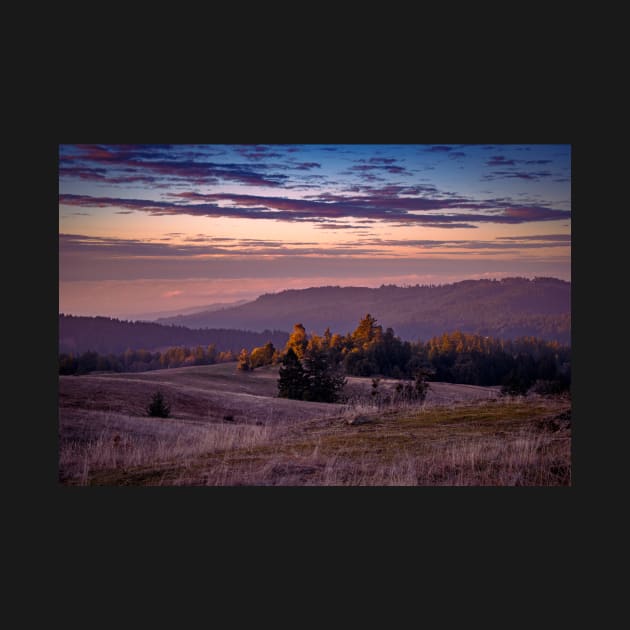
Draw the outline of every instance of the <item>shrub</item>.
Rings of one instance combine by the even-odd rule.
[[[170,416],[170,406],[166,402],[161,392],[158,390],[153,396],[151,402],[147,408],[147,412],[149,416],[154,417],[161,417],[165,418]]]

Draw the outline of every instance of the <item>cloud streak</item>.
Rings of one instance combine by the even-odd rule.
[[[59,234],[59,249],[62,262],[72,267],[82,268],[90,265],[89,261],[97,260],[102,263],[116,261],[121,263],[132,260],[159,261],[194,261],[220,258],[224,259],[263,258],[268,256],[290,258],[310,256],[329,258],[371,256],[375,258],[405,256],[401,251],[409,250],[416,254],[435,254],[438,250],[454,254],[479,251],[492,255],[503,252],[515,254],[522,250],[569,247],[570,243],[562,238],[545,237],[546,240],[529,239],[494,241],[455,239],[396,239],[362,238],[350,241],[343,241],[333,246],[304,241],[289,242],[260,239],[233,239],[205,237],[187,237],[184,243],[166,243],[161,239],[157,242],[109,237],[98,237],[76,234]],[[77,264],[82,259],[85,263]]]
[[[158,182],[167,183],[172,180],[179,180],[199,184],[211,184],[223,181],[255,186],[281,187],[289,178],[286,174],[270,171],[283,169],[281,165],[273,168],[270,164],[257,164],[253,166],[237,163],[208,161],[209,153],[202,153],[186,148],[176,152],[169,150],[169,145],[76,145],[73,151],[66,149],[60,157],[59,173],[61,178],[75,178],[108,184],[137,183],[154,184]],[[265,147],[245,147],[240,152],[242,156],[255,162],[264,158],[278,157],[282,154],[269,152]],[[202,156],[206,159],[195,159]]]
[[[188,192],[177,195],[183,202],[162,201],[68,194],[60,195],[59,204],[84,208],[99,207],[109,207],[146,212],[155,215],[181,215],[259,219],[293,222],[297,221],[324,222],[342,219],[370,219],[404,224],[433,225],[488,223],[516,224],[537,221],[551,221],[569,219],[571,215],[570,211],[552,209],[536,205],[520,206],[497,200],[478,201],[461,197],[438,199],[427,197],[403,197],[374,194],[370,196],[356,196],[326,195],[324,201],[228,193],[206,194]]]
[[[432,262],[454,280],[475,270],[492,273],[560,270],[570,276],[571,220],[571,151],[569,145],[352,145],[248,144],[214,145],[83,144],[59,146],[59,270],[64,292],[71,283],[116,279],[117,289],[102,289],[102,303],[119,300],[115,292],[128,281],[155,283],[154,300],[192,306],[196,298],[178,282],[190,278],[220,282],[222,294],[252,278],[262,289],[289,281],[289,277],[337,278],[337,285],[362,276],[374,282],[429,274]],[[124,299],[131,313],[136,294],[130,290]],[[75,298],[82,299],[82,289],[76,284]]]

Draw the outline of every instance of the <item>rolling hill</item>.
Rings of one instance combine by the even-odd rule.
[[[264,330],[257,332],[227,329],[195,330],[181,326],[161,325],[156,323],[123,321],[106,317],[90,317],[59,314],[59,353],[81,353],[89,350],[103,354],[124,352],[128,348],[135,350],[161,351],[167,348],[177,346],[206,346],[213,343],[218,352],[230,350],[237,353],[244,347],[250,349],[257,346],[261,346],[270,341],[277,347],[283,348],[288,338],[288,333],[276,330]]]
[[[303,323],[307,330],[322,333],[326,327],[343,334],[353,330],[362,316],[369,312],[385,327],[392,327],[397,335],[407,340],[426,339],[453,330],[505,338],[532,336],[569,344],[571,339],[571,283],[553,278],[507,278],[502,280],[469,280],[447,285],[402,287],[387,285],[376,288],[354,287],[323,287],[285,291],[275,294],[266,294],[247,304],[218,311],[204,312],[156,320],[162,324],[174,324],[191,328],[228,328],[261,331],[268,329],[291,330],[295,323]]]

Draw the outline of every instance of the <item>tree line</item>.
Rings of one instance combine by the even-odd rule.
[[[569,389],[571,381],[571,348],[557,342],[528,337],[506,340],[457,331],[434,337],[425,342],[402,341],[391,328],[385,329],[368,313],[360,321],[356,329],[347,335],[333,334],[327,328],[322,337],[315,334],[308,336],[302,324],[296,324],[281,355],[282,363],[278,385],[280,395],[285,397],[329,401],[337,398],[341,390],[344,375],[367,377],[379,376],[416,382],[416,390],[404,390],[422,392],[425,380],[441,381],[485,386],[500,385],[505,394],[523,394],[532,389],[540,393],[558,393]]]
[[[273,328],[290,331],[295,322],[302,321],[309,330],[323,331],[326,327],[344,333],[355,327],[360,315],[370,313],[393,328],[401,338],[409,341],[426,340],[447,331],[459,330],[506,339],[532,335],[544,339],[570,344],[571,326],[571,283],[551,278],[507,278],[500,280],[469,280],[437,286],[400,287],[389,285],[378,288],[356,287],[317,287],[306,289],[294,289],[261,296],[253,302],[222,311],[184,316],[176,322],[186,325],[248,329]],[[287,338],[281,342],[271,339],[280,349]],[[261,344],[254,342],[240,346],[250,347]],[[303,313],[308,313],[308,322],[302,320]]]
[[[264,366],[281,364],[278,381],[278,392],[281,397],[315,401],[332,402],[340,399],[347,376],[386,377],[406,381],[401,390],[409,396],[421,396],[425,390],[424,383],[429,380],[485,386],[500,385],[507,394],[521,394],[533,389],[541,393],[555,393],[569,390],[571,381],[571,348],[554,341],[546,341],[531,336],[508,340],[457,331],[433,337],[427,341],[402,341],[390,327],[385,330],[369,312],[362,318],[354,331],[344,335],[326,329],[323,335],[309,334],[301,323],[295,325],[281,351],[270,340],[249,350],[244,346],[238,354],[230,350],[219,352],[214,344],[193,347],[177,346],[161,352],[128,349],[122,354],[100,354],[92,350],[81,354],[64,353],[59,355],[59,374],[84,374],[94,371],[131,372],[236,361],[239,372],[248,372]]]
[[[199,346],[192,348],[185,346],[172,347],[163,352],[150,352],[146,350],[136,350],[128,349],[120,354],[100,354],[94,351],[87,351],[79,354],[63,353],[59,354],[59,374],[68,375],[79,375],[97,371],[130,372],[140,372],[161,369],[200,365],[209,365],[217,363],[232,362],[236,360],[236,354],[230,350],[218,352],[213,343],[205,347]]]
[[[240,348],[257,346],[270,341],[278,347],[283,347],[288,337],[288,332],[277,330],[265,330],[261,332],[223,328],[211,329],[191,329],[183,326],[165,325],[152,322],[129,321],[100,316],[94,317],[66,315],[62,313],[59,317],[59,352],[79,354],[89,351],[96,352],[102,355],[119,355],[129,348],[136,350],[141,348],[154,352],[165,348],[180,347],[192,347],[214,345],[217,351],[230,351],[238,353]]]

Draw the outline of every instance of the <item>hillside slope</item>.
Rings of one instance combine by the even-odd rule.
[[[191,315],[158,320],[159,323],[183,325],[191,328],[224,327],[258,330],[271,329],[291,330],[294,324],[300,322],[310,331],[323,332],[327,326],[334,332],[344,333],[354,330],[360,318],[368,312],[404,339],[424,339],[453,330],[505,338],[529,335],[570,344],[571,316],[571,283],[552,278],[509,278],[501,280],[470,280],[442,286],[418,286],[410,287],[384,286],[374,289],[362,287],[323,287],[285,291],[275,294],[266,294],[247,304],[215,312],[199,312]]]
[[[102,354],[123,352],[128,348],[155,351],[175,346],[206,346],[213,343],[218,352],[230,350],[237,353],[244,347],[249,349],[256,346],[261,346],[270,341],[277,347],[283,348],[288,338],[288,333],[276,330],[262,330],[256,333],[249,330],[216,329],[208,330],[194,330],[181,326],[164,325],[147,322],[133,322],[104,317],[93,317],[75,316],[59,314],[59,353],[79,353],[91,350]]]

